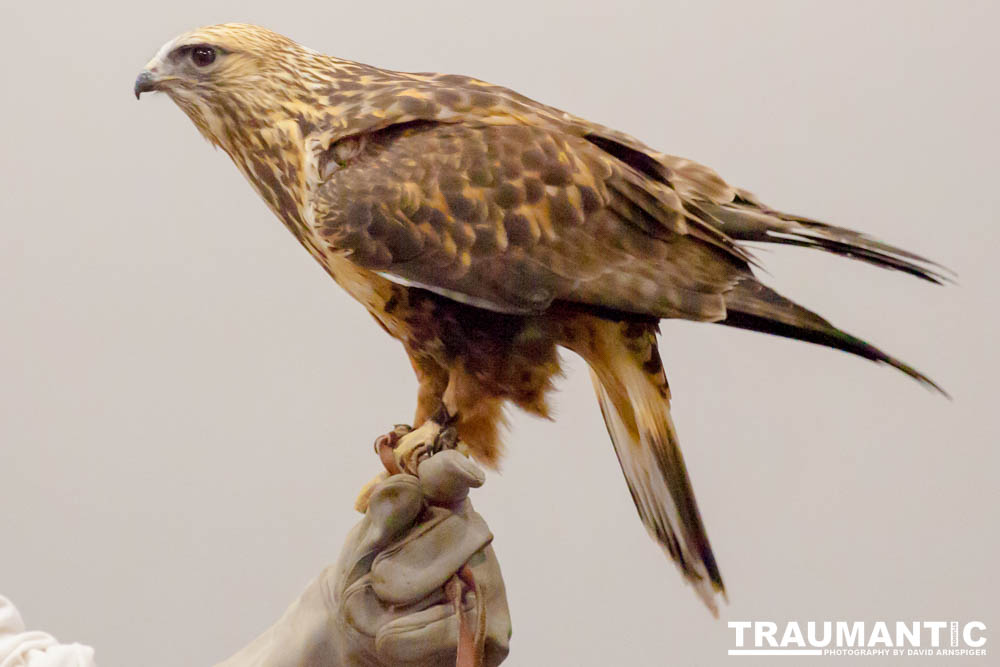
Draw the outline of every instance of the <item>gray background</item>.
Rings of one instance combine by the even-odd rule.
[[[950,403],[891,370],[811,346],[707,325],[664,322],[663,356],[675,395],[675,415],[700,503],[732,600],[715,622],[642,530],[616,464],[582,364],[569,357],[555,424],[515,415],[506,466],[474,498],[492,527],[508,584],[515,631],[510,665],[723,664],[734,639],[726,620],[983,620],[997,653],[996,284],[998,106],[996,2],[458,3],[173,0],[159,3],[7,4],[0,10],[3,150],[0,156],[0,591],[16,600],[31,626],[96,646],[102,665],[198,665],[220,660],[269,624],[339,549],[357,489],[376,469],[372,437],[411,416],[415,385],[401,348],[332,282],[267,211],[223,153],[212,150],[168,98],[131,99],[133,77],[164,41],[197,25],[234,20],[261,23],[325,52],[396,69],[469,73],[634,134],[656,147],[705,162],[775,206],[855,227],[939,260],[960,272],[959,285],[943,288],[809,251],[761,252],[775,287],[928,372],[956,397]]]

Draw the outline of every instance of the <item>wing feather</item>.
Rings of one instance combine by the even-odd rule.
[[[655,316],[714,321],[725,317],[723,294],[750,271],[744,261],[715,241],[723,236],[701,220],[692,225],[680,199],[666,185],[643,181],[641,175],[585,140],[523,125],[481,126],[457,123],[407,125],[370,134],[361,153],[330,175],[316,196],[315,228],[331,251],[347,252],[352,262],[467,303],[507,313],[540,312],[557,299]]]

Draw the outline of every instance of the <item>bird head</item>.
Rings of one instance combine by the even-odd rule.
[[[231,23],[200,28],[183,34],[164,44],[137,77],[133,88],[137,99],[145,92],[164,92],[173,99],[212,143],[226,147],[227,136],[239,131],[247,121],[252,125],[287,110],[303,97],[311,72],[322,71],[325,57],[281,35],[257,26]]]

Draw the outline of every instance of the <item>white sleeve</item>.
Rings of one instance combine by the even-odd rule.
[[[0,667],[96,667],[93,648],[79,644],[60,644],[49,634],[38,631],[26,631],[24,623],[18,611],[11,601],[0,594]]]

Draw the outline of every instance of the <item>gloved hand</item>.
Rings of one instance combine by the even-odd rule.
[[[459,621],[444,591],[445,584],[465,563],[470,567],[486,605],[485,665],[499,665],[507,655],[510,632],[510,620],[500,568],[489,544],[493,537],[481,516],[473,510],[467,496],[469,488],[481,486],[485,477],[480,469],[460,453],[447,449],[419,463],[418,476],[392,475],[373,490],[365,516],[349,534],[337,564],[323,571],[270,629],[219,667],[342,667],[396,665],[455,665]],[[473,593],[466,593],[463,600],[466,611],[475,609]]]

